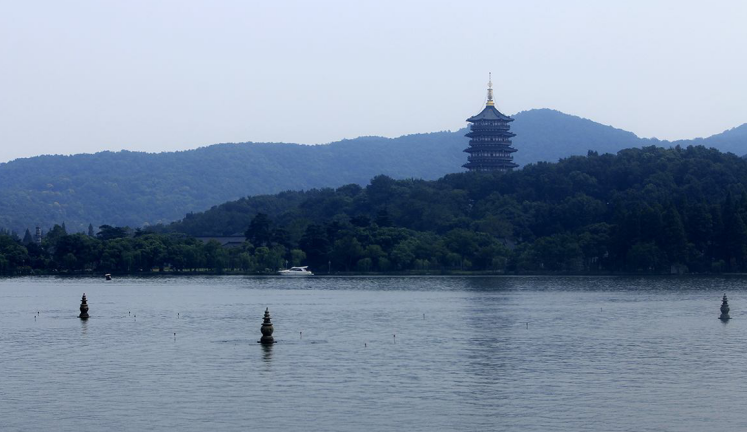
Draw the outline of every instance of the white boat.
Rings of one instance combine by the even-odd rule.
[[[311,271],[307,270],[307,265],[302,267],[292,267],[289,269],[280,270],[277,274],[284,276],[312,276],[313,274]]]

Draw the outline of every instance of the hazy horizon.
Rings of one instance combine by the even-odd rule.
[[[479,111],[484,103],[487,73],[492,71],[498,109],[508,114],[539,108],[549,108],[635,133],[639,137],[672,140],[712,136],[747,122],[747,108],[740,99],[747,91],[747,63],[740,54],[746,35],[747,4],[735,1],[715,1],[706,8],[694,1],[629,2],[615,5],[586,1],[557,3],[548,1],[512,2],[383,2],[356,4],[340,2],[288,2],[278,5],[225,1],[210,3],[187,1],[107,3],[73,1],[69,2],[5,3],[0,21],[0,53],[8,66],[0,71],[0,162],[43,154],[68,154],[123,150],[155,152],[183,150],[224,142],[286,142],[316,144],[373,135],[389,137],[463,128],[465,119]]]

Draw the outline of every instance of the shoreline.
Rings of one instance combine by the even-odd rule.
[[[639,277],[672,278],[723,277],[742,277],[747,276],[745,272],[725,273],[690,273],[682,274],[648,273],[610,272],[584,273],[525,273],[469,272],[465,271],[453,272],[370,272],[366,273],[358,272],[348,272],[318,273],[311,276],[288,277],[272,273],[224,272],[190,272],[154,271],[152,272],[124,273],[110,273],[115,278],[132,278],[189,277],[217,277],[232,276],[266,278],[277,278],[291,280],[301,280],[310,278],[367,277],[515,277]],[[43,273],[16,274],[0,275],[0,279],[23,278],[47,278],[51,277],[68,278],[104,279],[104,274],[88,272],[78,273],[56,272],[45,272]]]

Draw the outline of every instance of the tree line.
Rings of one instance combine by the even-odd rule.
[[[6,233],[0,234],[0,274],[20,274],[59,273],[75,274],[95,272],[104,273],[137,274],[160,272],[191,273],[227,273],[268,274],[289,266],[310,265],[316,271],[321,273],[346,271],[367,272],[378,271],[383,272],[409,270],[435,270],[444,267],[438,262],[447,263],[447,268],[468,270],[477,265],[497,270],[502,267],[502,262],[496,261],[499,256],[507,257],[509,252],[494,238],[464,230],[451,233],[445,242],[434,234],[416,232],[405,228],[349,225],[336,223],[325,225],[309,225],[299,242],[293,242],[285,229],[274,226],[265,214],[257,214],[247,230],[247,240],[238,246],[225,248],[216,240],[204,242],[193,237],[176,233],[158,233],[140,229],[132,230],[126,227],[102,226],[95,236],[83,233],[68,234],[61,225],[55,225],[39,244]],[[480,246],[478,254],[467,253],[469,248]],[[435,253],[430,259],[419,257]],[[466,258],[474,256],[476,265]]]
[[[195,238],[180,234],[159,234],[140,229],[132,230],[126,227],[101,226],[97,235],[81,233],[68,234],[63,226],[55,225],[45,236],[41,244],[22,240],[7,233],[0,235],[0,274],[64,273],[74,274],[92,272],[130,274],[150,273],[157,271],[210,273],[237,272],[253,273],[273,270],[284,264],[281,260],[287,252],[278,248],[255,248],[248,243],[236,248],[224,248],[216,241],[203,242]]]

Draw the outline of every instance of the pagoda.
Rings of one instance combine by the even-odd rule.
[[[516,135],[511,133],[509,124],[514,119],[499,112],[495,107],[493,98],[492,75],[489,79],[487,102],[485,108],[478,114],[466,120],[471,123],[470,131],[465,135],[470,138],[468,149],[463,150],[469,154],[467,163],[462,166],[471,171],[509,171],[518,166],[513,160],[512,153],[517,151],[512,145],[511,138]]]

